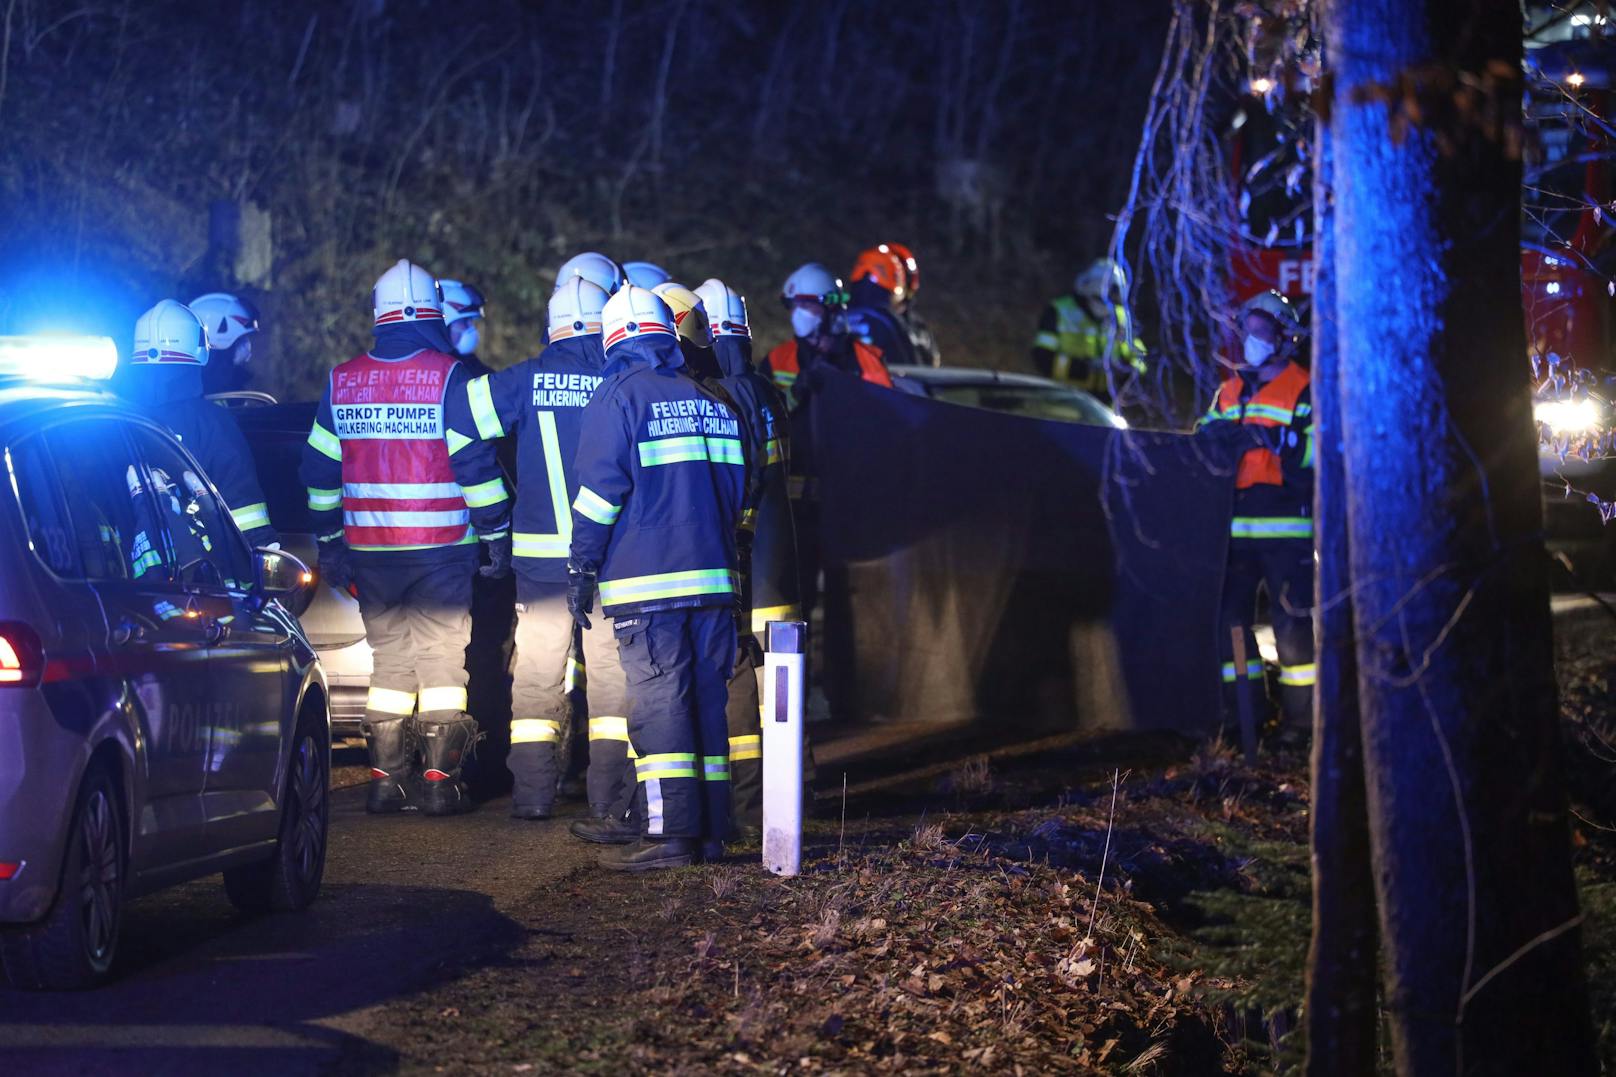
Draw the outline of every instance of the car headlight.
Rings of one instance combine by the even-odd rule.
[[[1538,423],[1546,425],[1554,436],[1577,436],[1592,433],[1605,423],[1604,409],[1593,399],[1585,397],[1577,400],[1558,400],[1537,402],[1534,407],[1534,417]]]

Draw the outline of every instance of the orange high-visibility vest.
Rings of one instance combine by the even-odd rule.
[[[766,361],[769,377],[784,391],[789,392],[800,372],[797,340],[791,339],[777,346],[769,352]],[[893,384],[882,358],[881,349],[857,340],[852,344],[862,380],[893,389]]]
[[[1242,380],[1234,375],[1222,383],[1215,401],[1203,421],[1235,421],[1250,425],[1266,427],[1288,427],[1292,424],[1301,395],[1309,387],[1310,377],[1306,370],[1294,362],[1288,362],[1284,370],[1258,389],[1249,401],[1241,402]],[[1259,485],[1283,485],[1282,464],[1278,454],[1267,449],[1253,448],[1242,456],[1236,475],[1236,490],[1243,490]]]

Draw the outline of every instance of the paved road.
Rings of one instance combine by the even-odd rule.
[[[36,995],[0,988],[0,1072],[23,1074],[283,1075],[320,1072],[345,1059],[389,1069],[391,1050],[366,1039],[367,1020],[387,1001],[435,985],[445,964],[495,962],[518,945],[528,930],[511,918],[514,911],[590,863],[591,851],[566,835],[566,821],[583,809],[570,806],[564,817],[539,824],[507,819],[508,801],[493,801],[474,814],[448,819],[366,816],[360,788],[337,791],[325,885],[320,899],[306,914],[244,919],[227,904],[217,877],[145,898],[129,907],[119,980],[103,990],[75,995]]]

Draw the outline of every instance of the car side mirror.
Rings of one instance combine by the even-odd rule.
[[[259,548],[254,551],[257,564],[256,589],[259,595],[267,599],[278,599],[296,616],[300,616],[311,604],[316,590],[315,575],[301,559],[284,549]]]

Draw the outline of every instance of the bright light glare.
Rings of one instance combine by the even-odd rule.
[[[1274,88],[1274,81],[1265,77],[1260,77],[1250,81],[1250,88],[1251,92],[1261,95],[1266,94]]]
[[[1560,293],[1561,288],[1559,282],[1551,281],[1546,284],[1545,289],[1546,293],[1550,295],[1556,295]]]
[[[1585,77],[1579,72],[1573,72],[1567,76],[1566,80],[1567,84],[1575,88],[1583,85],[1585,81]]]
[[[1534,406],[1534,416],[1537,422],[1547,425],[1552,433],[1558,435],[1573,435],[1590,433],[1600,425],[1602,418],[1601,409],[1595,401],[1586,397],[1579,400],[1542,401]]]
[[[115,343],[107,337],[37,335],[33,336],[0,336],[0,375],[14,375],[40,381],[61,381],[75,379],[107,380],[116,370],[118,358]]]

